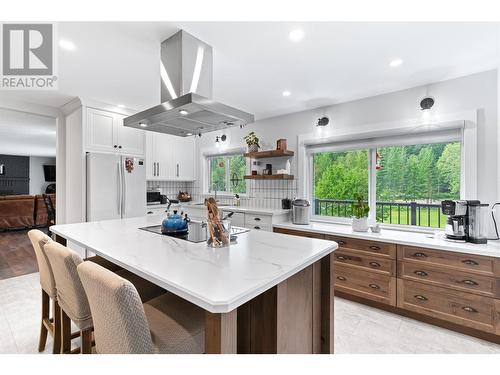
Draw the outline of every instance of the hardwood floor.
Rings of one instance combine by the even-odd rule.
[[[30,241],[27,235],[28,230],[20,230],[22,231],[0,232],[0,280],[28,274],[38,272],[38,269],[35,254]]]

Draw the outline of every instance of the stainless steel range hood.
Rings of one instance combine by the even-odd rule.
[[[129,127],[181,136],[186,136],[219,130],[234,126],[243,126],[254,121],[253,115],[229,106],[217,102],[212,99],[213,56],[212,47],[182,30],[166,40],[161,44],[161,104],[124,119],[124,125]]]

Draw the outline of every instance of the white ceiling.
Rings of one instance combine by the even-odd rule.
[[[51,118],[3,109],[0,109],[0,154],[15,155],[56,157],[56,126],[55,119]]]
[[[222,22],[200,23],[149,23],[60,23],[59,37],[76,43],[77,51],[59,50],[59,92],[16,92],[2,93],[10,98],[56,106],[60,106],[76,95],[141,110],[159,103],[159,44],[181,27],[214,47],[214,99],[255,114],[257,119],[336,103],[420,85],[496,68],[499,62],[498,23],[284,23],[236,23]],[[293,43],[288,38],[289,31],[297,27],[303,28],[305,36],[301,42]],[[392,58],[400,58],[405,61],[399,68],[391,68],[387,65]],[[285,99],[281,93],[286,89],[293,94]]]

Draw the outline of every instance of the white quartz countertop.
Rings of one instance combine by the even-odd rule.
[[[237,242],[225,248],[211,249],[204,243],[194,243],[172,237],[146,232],[138,228],[147,226],[158,225],[162,222],[158,215],[136,218],[51,226],[51,231],[129,270],[211,312],[229,312],[270,288],[278,284],[335,250],[337,246],[336,242],[316,239],[299,238],[271,232],[251,231],[239,234]]]
[[[381,233],[363,232],[354,232],[350,225],[337,224],[320,222],[312,222],[308,225],[297,225],[290,222],[283,222],[285,223],[274,224],[273,227],[286,229],[297,230],[348,237],[376,241],[386,242],[412,246],[422,247],[462,253],[496,257],[500,257],[500,241],[490,241],[486,244],[475,244],[467,242],[454,242],[443,238],[444,234],[440,235],[431,234],[398,230],[381,229]]]

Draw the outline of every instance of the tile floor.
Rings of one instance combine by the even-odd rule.
[[[342,299],[336,298],[335,303],[335,353],[362,353],[366,354],[379,353],[391,354],[402,353],[481,353],[485,354],[492,353],[500,354],[500,345],[494,344],[383,311]],[[38,274],[34,273],[0,281],[0,353],[37,353],[37,346],[39,330],[40,298],[40,290],[38,278]],[[51,352],[52,341],[49,335],[45,352]]]

